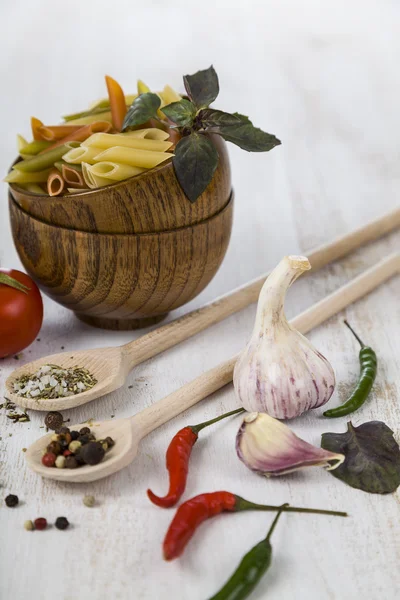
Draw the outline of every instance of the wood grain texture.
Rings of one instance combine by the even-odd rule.
[[[228,203],[219,213],[193,226],[152,234],[95,234],[56,227],[42,222],[25,213],[10,196],[9,202],[11,226],[15,245],[25,269],[48,296],[76,313],[79,318],[93,325],[109,329],[133,329],[141,327],[141,320],[161,316],[191,300],[203,290],[215,275],[225,255],[231,234],[233,211],[233,193]]]
[[[303,253],[399,206],[400,71],[398,67],[400,6],[391,0],[323,3],[319,0],[245,1],[191,3],[178,1],[134,3],[130,0],[114,0],[112,7],[122,16],[114,19],[93,0],[69,0],[67,7],[50,0],[0,2],[0,48],[5,59],[0,66],[4,94],[0,96],[3,117],[0,165],[4,174],[15,156],[15,132],[28,135],[30,114],[56,122],[60,114],[84,108],[93,98],[104,96],[103,73],[113,74],[130,93],[138,76],[158,90],[168,81],[179,90],[182,75],[214,64],[220,79],[221,93],[214,106],[249,115],[256,125],[277,135],[283,144],[268,154],[249,154],[229,145],[235,196],[235,214],[231,244],[217,276],[194,301],[170,314],[170,320],[200,306],[272,269],[285,254]],[[9,510],[0,502],[0,598],[26,600],[72,600],[85,597],[101,600],[204,600],[217,591],[243,556],[266,532],[273,516],[251,513],[224,515],[202,526],[182,558],[169,564],[162,560],[161,542],[174,513],[151,506],[145,492],[148,487],[161,494],[167,490],[165,451],[173,435],[184,425],[197,423],[237,407],[231,384],[146,437],[134,464],[102,481],[72,486],[42,480],[25,468],[23,449],[43,434],[43,414],[30,412],[31,423],[15,424],[0,413],[0,497],[17,492],[21,506]],[[349,519],[285,514],[273,537],[273,564],[250,600],[397,600],[400,584],[399,493],[381,497],[351,489],[320,468],[269,481],[250,472],[237,459],[233,446],[239,422],[233,418],[208,429],[194,447],[185,498],[223,488],[254,501],[348,510]],[[400,442],[400,282],[397,277],[309,334],[310,341],[334,364],[338,385],[329,407],[341,403],[358,378],[358,346],[342,323],[344,316],[379,354],[380,368],[371,398],[352,419],[355,426],[375,418],[387,422]],[[163,354],[136,367],[123,388],[83,407],[64,412],[70,423],[131,416],[243,349],[253,328],[254,307],[249,307]],[[139,332],[104,332],[81,323],[67,310],[45,297],[45,320],[39,339],[19,357],[0,361],[0,387],[16,365],[64,350],[120,345],[140,336]],[[297,283],[287,298],[287,316],[292,317],[400,247],[400,236],[396,232]],[[302,416],[290,425],[297,435],[318,446],[323,431],[346,431],[346,418],[327,423],[320,410]],[[0,265],[19,267],[8,223],[7,189],[4,185],[0,206]],[[25,532],[23,520],[44,516],[52,523],[63,514],[72,524],[69,531]],[[82,505],[82,496],[93,493],[98,501],[92,510]],[[86,47],[85,57],[75,48]]]
[[[201,196],[193,204],[188,200],[177,180],[171,160],[160,166],[130,179],[101,188],[65,197],[32,194],[14,185],[9,187],[15,201],[28,213],[44,222],[66,228],[95,233],[147,233],[160,232],[193,225],[205,220],[219,212],[226,206],[231,192],[231,177],[229,159],[225,142],[219,135],[213,135],[212,139],[219,154],[219,162],[213,179]]]

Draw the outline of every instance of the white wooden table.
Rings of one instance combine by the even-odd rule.
[[[214,64],[220,76],[219,108],[248,113],[256,124],[281,137],[283,145],[268,154],[251,155],[230,147],[237,202],[233,237],[224,264],[212,283],[193,303],[176,312],[176,316],[238,286],[274,266],[283,254],[304,251],[397,206],[400,183],[400,70],[399,5],[394,2],[259,1],[141,2],[115,0],[111,3],[91,1],[5,0],[0,4],[1,100],[0,173],[4,173],[14,156],[15,133],[29,134],[29,117],[33,114],[49,123],[104,94],[103,74],[110,73],[131,91],[138,76],[156,88],[168,82],[179,89],[182,75]],[[230,386],[149,436],[132,466],[102,482],[68,487],[40,479],[25,468],[23,450],[42,433],[43,414],[31,413],[31,423],[14,425],[1,413],[0,469],[1,499],[11,492],[21,497],[17,509],[0,506],[0,597],[4,600],[71,600],[75,598],[159,600],[204,600],[218,589],[235,568],[241,556],[259,539],[271,523],[271,514],[226,515],[202,527],[182,558],[168,565],[161,559],[161,541],[173,513],[152,506],[145,495],[147,486],[160,493],[166,491],[165,450],[173,434],[184,424],[195,423],[237,406]],[[202,492],[226,489],[253,500],[349,510],[349,520],[303,515],[285,515],[274,535],[274,562],[253,597],[286,600],[395,600],[400,588],[399,495],[375,496],[347,487],[320,468],[270,481],[250,473],[236,458],[234,442],[238,421],[231,420],[204,432],[193,453],[185,499]],[[248,338],[255,314],[254,306],[137,368],[122,390],[65,415],[77,423],[89,418],[125,417],[157,400],[239,350]],[[380,370],[372,398],[352,419],[355,424],[380,418],[399,434],[400,363],[399,308],[400,280],[393,280],[345,312],[362,337],[379,352]],[[81,324],[66,310],[45,299],[45,318],[40,340],[24,352],[19,364],[61,350],[120,344],[141,334],[103,332]],[[296,284],[288,301],[288,314],[294,315],[400,246],[397,233]],[[332,405],[344,400],[358,375],[358,348],[338,315],[309,336],[334,365],[338,382]],[[318,410],[293,422],[294,431],[317,445],[323,431],[344,431],[345,419],[326,423]],[[19,268],[9,232],[5,185],[0,202],[0,265]],[[43,515],[50,523],[63,514],[74,526],[68,531],[25,532],[23,522]],[[12,358],[0,362],[0,387],[17,362]],[[82,496],[94,493],[98,503],[92,510],[82,505]]]

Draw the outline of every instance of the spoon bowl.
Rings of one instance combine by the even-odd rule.
[[[65,352],[42,358],[20,367],[13,371],[6,381],[7,399],[24,408],[36,410],[60,410],[67,409],[82,405],[94,399],[102,396],[121,387],[124,383],[127,375],[126,369],[127,363],[124,357],[123,347],[116,347],[72,352]],[[19,395],[14,390],[14,382],[22,376],[36,373],[39,368],[47,364],[53,364],[63,368],[84,367],[97,379],[97,383],[91,389],[71,396],[52,399],[29,398]]]
[[[91,482],[105,477],[127,466],[136,456],[141,435],[141,431],[134,419],[127,418],[93,423],[90,427],[97,439],[103,439],[110,435],[116,443],[105,455],[103,460],[96,465],[92,466],[85,465],[75,469],[47,467],[41,463],[43,451],[50,442],[54,432],[45,435],[32,444],[26,451],[26,459],[29,467],[44,478],[67,482]],[[70,430],[77,430],[89,424],[85,423],[71,426]]]

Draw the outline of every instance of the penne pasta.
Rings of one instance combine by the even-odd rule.
[[[111,162],[101,162],[91,166],[90,171],[94,176],[99,176],[115,181],[121,181],[137,175],[145,171],[145,169],[117,163]]]
[[[42,171],[53,166],[55,162],[59,161],[62,157],[70,148],[74,142],[70,142],[69,144],[66,144],[37,155],[32,158],[18,162],[13,167],[14,170],[33,173],[35,172]],[[77,145],[80,145],[76,142]]]
[[[155,128],[146,128],[127,132],[122,135],[142,139],[157,140],[166,141],[169,137],[169,133],[161,129]]]
[[[39,130],[43,125],[43,123],[38,119],[34,117],[31,117],[31,127],[34,140],[39,140],[41,139],[40,135]]]
[[[23,148],[27,146],[28,144],[27,140],[21,135],[19,134],[17,134],[17,148],[20,155],[23,150]]]
[[[38,130],[42,140],[49,141],[49,142],[59,140],[78,130],[81,127],[78,125],[68,125],[46,126],[42,125]]]
[[[166,85],[160,94],[164,101],[164,105],[167,105],[171,103],[180,101],[182,99],[180,95],[170,86]]]
[[[137,83],[137,87],[138,95],[151,92],[150,88],[141,80],[138,80]]]
[[[56,196],[60,195],[63,191],[65,186],[65,182],[60,172],[56,169],[52,169],[49,174],[47,182],[47,191],[50,196]]]
[[[91,166],[86,163],[82,163],[83,174],[85,182],[89,188],[93,189],[99,187],[103,187],[111,183],[109,179],[101,177],[102,176],[94,175],[91,171]]]
[[[124,93],[121,87],[116,80],[107,75],[105,77],[109,98],[111,110],[112,120],[113,126],[119,131],[121,130],[127,110]]]
[[[127,136],[124,134],[118,134],[96,133],[82,143],[82,147],[86,147],[95,146],[102,149],[106,149],[118,146],[122,146],[145,150],[150,150],[164,152],[171,148],[172,144],[171,142],[153,140],[131,136]]]
[[[62,176],[66,184],[71,187],[82,188],[86,188],[87,186],[84,179],[81,168],[64,164],[62,166]]]
[[[47,193],[36,183],[26,183],[24,184],[22,183],[17,184],[23,189],[32,193],[44,195]]]
[[[97,112],[93,111],[94,112],[89,111],[89,114],[84,114],[84,116],[73,119],[68,120],[68,125],[81,125],[81,126],[93,123],[99,120],[109,122],[111,125],[112,121],[111,111],[107,110],[103,111],[103,109]]]
[[[51,145],[50,142],[40,140],[36,140],[32,142],[31,142],[24,146],[23,150],[23,154],[26,155],[31,155],[31,157],[46,149]]]
[[[63,156],[63,160],[71,164],[77,165],[83,162],[91,164],[95,163],[94,158],[103,150],[94,146],[86,147],[82,145],[79,148],[73,149],[68,152]]]
[[[116,146],[102,152],[94,158],[95,162],[113,162],[126,164],[137,167],[146,168],[152,168],[160,164],[173,156],[173,154],[165,152],[158,152],[146,150],[141,150],[124,147]]]
[[[26,172],[20,171],[13,169],[4,179],[5,182],[12,183],[37,183],[46,182],[50,171],[50,169],[46,169],[41,171],[33,172]]]
[[[96,122],[81,127],[74,132],[59,140],[50,146],[45,152],[53,149],[70,141],[77,141],[81,142],[85,140],[89,137],[94,133],[101,132],[107,132],[111,130],[111,126],[108,122],[102,121],[96,121]]]
[[[67,188],[68,195],[69,194],[75,194],[84,192],[87,188],[85,187],[84,189],[78,188]]]

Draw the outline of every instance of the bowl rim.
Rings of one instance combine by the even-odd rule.
[[[132,233],[108,233],[88,232],[75,229],[71,229],[52,224],[47,223],[33,216],[22,208],[14,199],[10,191],[9,192],[9,202],[13,204],[14,208],[41,225],[52,229],[72,232],[79,236],[109,237],[116,238],[131,238],[136,237],[141,238],[153,236],[159,236],[168,235],[206,225],[226,212],[231,208],[234,202],[235,194],[234,189],[232,188],[225,205],[217,212],[205,219],[195,224],[187,225],[173,229],[166,230],[158,232]]]

